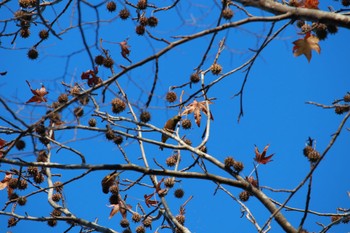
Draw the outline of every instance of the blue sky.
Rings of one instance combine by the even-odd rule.
[[[329,105],[336,99],[340,99],[349,91],[350,81],[348,75],[349,31],[341,28],[338,34],[328,36],[327,40],[320,42],[321,55],[314,53],[309,64],[304,56],[294,57],[292,51],[294,41],[300,38],[296,25],[291,25],[276,38],[259,56],[252,69],[244,91],[244,115],[238,124],[239,98],[233,96],[240,90],[245,73],[240,71],[228,77],[208,91],[208,96],[216,98],[210,108],[214,116],[208,145],[208,153],[222,161],[229,155],[245,164],[242,174],[246,176],[253,170],[254,144],[262,150],[265,145],[270,144],[269,152],[274,153],[273,162],[258,167],[260,185],[276,188],[293,189],[306,176],[310,165],[301,152],[309,135],[316,140],[316,149],[323,152],[344,116],[335,114],[333,109],[322,109],[304,102],[311,101]],[[42,82],[49,91],[49,104],[66,89],[59,83],[83,83],[79,75],[91,67],[77,28],[63,35],[61,41],[52,36],[38,47],[39,59],[32,61],[26,58],[27,49],[38,41],[37,33],[44,27],[40,25],[30,27],[32,36],[27,39],[17,38],[15,44],[10,44],[12,37],[1,37],[0,71],[8,71],[7,75],[0,77],[1,96],[26,123],[34,123],[48,108],[43,104],[22,104],[32,96],[25,80],[29,80],[34,88],[38,88]],[[175,214],[186,199],[193,195],[193,199],[186,205],[186,226],[194,232],[252,232],[255,228],[241,214],[239,205],[220,190],[214,197],[216,185],[208,182],[182,179],[175,187],[185,189],[185,197],[181,199],[169,198],[169,203]],[[310,209],[318,212],[335,213],[337,207],[349,208],[349,198],[346,193],[349,189],[349,180],[346,172],[348,168],[349,133],[345,128],[314,174]],[[164,97],[170,86],[180,85],[188,81],[190,75],[198,64],[211,37],[207,36],[177,47],[159,59],[159,81],[156,87],[156,94],[148,110],[152,115],[151,123],[162,129],[165,121],[177,113],[178,109],[169,109]],[[121,218],[119,214],[109,220],[108,196],[101,192],[100,181],[108,172],[104,171],[90,174],[85,178],[65,187],[66,204],[77,216],[93,221],[97,218],[99,223],[120,231],[119,222]],[[174,41],[170,36],[191,34],[215,26],[220,8],[213,3],[206,5],[200,1],[185,1],[172,11],[155,13],[159,18],[159,26],[150,30],[155,36]],[[221,39],[226,37],[226,48],[217,61],[222,65],[224,73],[230,71],[254,55],[249,49],[257,49],[269,29],[269,23],[257,23],[218,33],[203,69],[208,69],[214,59]],[[134,34],[135,22],[117,20],[101,24],[100,38],[104,39],[103,47],[109,50],[118,65],[129,65],[121,56],[119,45],[111,42],[120,42],[127,38],[131,48],[130,59],[135,63],[164,48],[166,44]],[[96,137],[95,133],[73,130],[66,132],[56,132],[56,137],[85,154],[88,162],[94,164],[124,162],[117,147],[106,140],[103,134]],[[155,66],[152,62],[130,72],[119,80],[135,107],[137,114],[143,109],[153,82]],[[26,206],[16,208],[19,214],[27,213],[34,216],[48,215],[51,210],[44,194],[37,197],[30,198]],[[163,165],[172,152],[168,148],[161,152],[156,145],[145,145],[146,152],[150,162],[154,158]],[[246,203],[259,223],[263,224],[269,215],[258,201],[252,198]],[[6,230],[18,233],[32,228],[37,232],[46,232],[50,229],[46,224],[20,221],[15,228]],[[136,187],[128,193],[128,201],[135,209],[138,201],[148,210],[143,201],[143,195],[152,191],[143,187]],[[198,128],[194,123],[190,131],[180,130],[180,135],[185,135],[196,145],[200,142],[204,127]],[[132,161],[139,164],[140,152],[135,141],[129,139],[123,144]],[[79,163],[79,157],[65,151],[61,151],[53,155],[53,161],[62,163]],[[29,146],[23,152],[11,151],[9,158],[20,157],[29,161],[35,161],[29,138],[24,138]],[[319,218],[310,214],[304,226],[310,231],[322,230],[315,222],[330,223],[330,218]],[[304,186],[290,202],[289,206],[304,208],[306,189]],[[75,121],[72,110],[78,104],[74,104],[62,113],[62,119],[69,125],[74,125]],[[58,180],[65,181],[84,172],[53,170],[53,173],[64,173]],[[107,94],[106,103],[101,105],[102,109],[110,112],[110,102],[117,92],[114,85]],[[84,27],[89,45],[95,40],[95,25]],[[302,214],[284,212],[294,226],[298,226]],[[84,108],[85,114],[80,123],[87,124],[94,107],[90,104]],[[94,12],[83,7],[84,21],[96,20]],[[191,155],[184,152],[181,163],[183,167],[193,162]],[[1,20],[11,17],[11,11],[6,7],[1,7]],[[345,232],[350,230],[347,225],[338,225],[329,232]],[[105,81],[111,74],[109,70],[100,67],[99,75]],[[128,172],[122,174],[122,179],[137,179],[139,174]],[[70,24],[65,17],[56,28],[57,33]],[[265,192],[282,203],[287,195]],[[183,88],[185,98],[199,88],[198,84],[191,89],[187,87]],[[110,19],[116,14],[105,12],[102,6],[100,19]],[[64,232],[69,226],[61,221],[54,231]],[[0,228],[4,229],[7,224],[7,217],[0,216]],[[218,77],[209,74],[205,78],[207,84]],[[280,228],[273,222],[271,232],[280,232]],[[148,133],[150,138],[159,139],[160,133]],[[236,197],[241,192],[236,189],[227,187]],[[1,107],[0,116],[12,119]],[[6,191],[0,191],[0,200],[6,200]],[[0,135],[5,140],[12,140],[14,135]],[[94,56],[101,53],[94,47],[90,50]],[[210,171],[225,174],[208,164]],[[2,164],[0,170],[6,170],[14,167]],[[48,8],[47,15],[52,21],[53,11]],[[101,101],[101,91],[96,91],[96,99]],[[244,16],[235,9],[236,19]],[[11,23],[6,30],[13,31],[15,26]],[[15,3],[11,2],[9,8],[16,11]],[[80,50],[68,60],[66,56]],[[98,121],[98,126],[104,126],[105,122]],[[282,26],[283,22],[276,24],[276,29]],[[80,232],[77,227],[69,232]],[[77,15],[70,17],[76,23]],[[336,9],[340,3],[333,2]],[[143,182],[151,184],[146,177]],[[262,12],[251,10],[258,15]],[[130,116],[125,111],[122,116]],[[193,120],[193,115],[188,115],[189,119]],[[176,89],[178,96],[182,92]],[[322,5],[320,9],[328,9]]]

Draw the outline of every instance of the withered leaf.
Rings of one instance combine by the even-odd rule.
[[[264,149],[262,153],[260,153],[256,145],[255,148],[255,156],[254,160],[260,164],[265,164],[272,161],[271,159],[274,154],[272,154],[268,156],[266,156],[266,153],[269,146],[269,143]]]
[[[4,178],[1,182],[0,180],[0,190],[1,190],[5,189],[8,185],[8,183],[12,177],[12,174],[8,172],[7,171]]]
[[[144,196],[145,202],[147,206],[148,207],[152,206],[156,206],[158,203],[159,202],[155,200],[151,200],[151,199],[154,195],[156,193],[151,193],[153,194],[147,195],[145,194]]]
[[[318,43],[319,41],[319,39],[315,36],[308,32],[303,39],[299,39],[293,42],[294,45],[293,50],[294,56],[297,56],[304,55],[307,59],[310,62],[312,55],[312,50],[314,50],[319,54],[321,50],[321,49]]]
[[[117,204],[112,204],[108,206],[111,207],[112,207],[109,217],[110,220],[114,215],[118,213],[120,209],[120,207],[119,203]]]
[[[123,41],[119,43],[121,48],[121,54],[123,57],[124,58],[130,62],[131,64],[132,62],[128,57],[131,51],[129,50],[130,46],[128,45],[126,40],[124,41]]]
[[[33,90],[31,86],[29,82],[29,81],[26,80],[27,83],[33,95],[26,103],[34,102],[39,103],[43,102],[47,102],[47,99],[45,97],[48,93],[45,88],[43,84],[40,89]]]
[[[208,116],[208,112],[209,112],[205,101],[198,102],[197,100],[194,100],[192,103],[186,106],[184,111],[183,111],[182,115],[184,115],[192,113],[194,114],[195,121],[198,126],[199,127],[200,127],[201,119],[201,111],[206,115]],[[213,115],[210,111],[210,119],[213,120],[214,120]],[[208,101],[208,104],[212,104],[212,102]]]

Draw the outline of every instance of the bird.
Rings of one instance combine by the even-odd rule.
[[[170,133],[173,133],[177,124],[181,119],[181,116],[179,115],[177,115],[168,120],[167,121],[162,129]],[[161,139],[162,143],[165,143],[169,137],[169,136],[163,133]],[[163,150],[163,146],[160,146],[160,149]]]
[[[113,172],[104,177],[101,182],[102,188],[103,193],[107,194],[109,192],[109,188],[114,184],[117,177],[119,176],[120,172],[114,171]]]

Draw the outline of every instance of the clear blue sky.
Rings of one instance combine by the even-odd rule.
[[[229,155],[245,164],[243,174],[247,176],[252,171],[255,143],[261,151],[266,144],[270,144],[269,152],[274,153],[273,162],[258,167],[260,185],[276,188],[293,189],[307,174],[310,165],[301,152],[309,135],[316,140],[316,148],[321,152],[326,148],[343,117],[335,114],[333,110],[324,110],[304,102],[311,101],[329,105],[336,99],[342,98],[349,89],[348,62],[350,32],[340,27],[338,34],[329,36],[326,41],[320,41],[321,55],[314,53],[309,64],[304,56],[294,57],[292,51],[294,41],[300,38],[297,27],[292,25],[278,36],[261,54],[254,64],[244,91],[244,116],[238,124],[237,119],[239,112],[239,97],[232,98],[240,89],[245,73],[240,71],[228,77],[209,91],[208,96],[216,98],[210,108],[214,116],[208,145],[208,153],[222,161]],[[30,28],[32,36],[27,39],[17,38],[14,44],[9,44],[14,37],[1,37],[0,71],[8,71],[7,75],[0,77],[0,96],[5,98],[19,117],[29,124],[35,122],[48,108],[43,104],[23,104],[32,96],[25,80],[29,80],[34,88],[38,88],[42,82],[49,91],[49,104],[66,89],[59,83],[81,83],[80,74],[91,67],[77,28],[62,35],[62,41],[52,36],[38,47],[39,59],[32,61],[26,58],[27,50],[39,40],[37,34],[44,26],[39,24]],[[193,232],[219,232],[246,233],[256,230],[241,214],[239,206],[224,193],[220,191],[213,197],[216,185],[207,181],[184,180],[175,187],[185,189],[185,197],[180,200],[169,198],[170,205],[176,215],[181,204],[192,194],[193,198],[186,206],[186,226]],[[318,212],[335,213],[337,207],[349,208],[349,198],[346,193],[349,189],[348,166],[349,132],[345,129],[314,175],[310,209]],[[149,109],[152,115],[151,123],[161,128],[166,120],[179,112],[168,108],[164,98],[169,86],[183,84],[199,63],[211,36],[207,36],[177,47],[159,59],[159,81],[156,88],[156,94]],[[167,12],[160,12],[155,14],[159,19],[159,25],[150,31],[156,37],[174,41],[170,36],[187,35],[213,27],[216,23],[219,12],[218,6],[213,3],[207,5],[199,1],[180,2],[177,8]],[[109,220],[108,196],[101,192],[100,181],[108,172],[93,173],[78,181],[65,187],[66,204],[77,216],[93,221],[97,218],[99,223],[120,231],[119,222],[121,218],[119,214]],[[223,72],[229,72],[254,54],[248,49],[257,49],[269,29],[269,23],[257,23],[218,33],[215,41],[203,68],[208,68],[214,59],[220,39],[226,37],[226,47],[217,62],[223,66]],[[105,139],[104,134],[94,138],[95,133],[74,130],[67,132],[56,132],[56,138],[79,150],[85,154],[88,163],[96,164],[107,163],[123,163],[122,157],[116,146]],[[135,63],[164,48],[166,44],[152,40],[148,36],[140,37],[134,33],[135,24],[130,19],[126,22],[116,19],[111,22],[101,23],[99,38],[111,42],[120,42],[128,37],[131,48],[130,59]],[[121,84],[134,104],[137,115],[143,107],[154,78],[154,63],[149,63],[120,78]],[[42,193],[39,197],[29,198],[26,207],[16,207],[19,214],[27,213],[34,216],[47,216],[51,209]],[[46,232],[51,229],[46,224],[20,221],[15,228],[6,229],[8,216],[0,216],[0,228],[14,233],[27,231]],[[161,152],[155,145],[145,145],[146,152],[150,162],[154,158],[163,165],[171,152],[168,148]],[[128,201],[135,210],[138,201],[148,210],[143,201],[143,195],[151,191],[142,187],[136,187],[128,193]],[[263,224],[268,216],[261,204],[252,198],[246,203],[259,223]],[[79,157],[62,150],[53,156],[53,161],[63,163],[79,163]],[[200,142],[204,127],[199,128],[193,124],[190,131],[179,131],[196,145]],[[103,43],[104,47],[109,50],[118,65],[129,65],[121,56],[119,44]],[[20,157],[29,161],[35,160],[29,138],[24,138],[28,146],[23,152],[11,151],[9,158]],[[134,163],[142,163],[136,159],[141,156],[136,142],[129,139],[123,144]],[[304,226],[310,231],[317,231],[321,229],[315,222],[329,223],[331,218],[320,218],[310,214]],[[67,27],[71,18],[76,25],[77,17],[70,8],[55,29],[57,33]],[[289,206],[304,209],[306,192],[305,186],[290,202]],[[12,2],[0,9],[0,21],[12,16],[11,10],[17,10],[16,3]],[[69,125],[75,125],[72,106],[63,112],[62,118]],[[95,25],[84,27],[89,45],[95,40]],[[94,11],[83,7],[83,21],[96,21]],[[284,212],[294,226],[299,224],[302,214]],[[64,171],[62,177],[56,180],[66,181],[83,171]],[[110,112],[110,102],[117,88],[112,87],[113,92],[107,93],[107,101],[101,108]],[[93,105],[89,104],[80,123],[86,124],[93,110]],[[338,225],[329,232],[346,232],[350,229],[348,225]],[[105,81],[111,74],[109,70],[100,67],[99,76]],[[116,14],[107,12],[101,7],[101,19],[110,19]],[[189,165],[194,159],[184,152],[182,166]],[[69,226],[61,221],[53,231],[64,232]],[[122,174],[123,179],[136,179],[140,175],[130,172]],[[282,203],[286,195],[265,192]],[[198,84],[191,89],[185,87],[185,98],[199,88]],[[1,105],[0,116],[12,120]],[[0,137],[8,141],[14,139],[14,135],[1,134]],[[54,18],[52,9],[48,8],[45,12],[50,20]],[[2,204],[8,196],[4,189],[0,194]],[[273,222],[271,232],[281,232],[279,227]],[[208,74],[205,79],[208,83],[218,77]],[[237,197],[241,190],[226,187]],[[6,30],[13,31],[17,28],[11,22]],[[8,170],[14,166],[1,165],[1,170]],[[100,53],[94,46],[91,50],[94,56]],[[244,16],[232,7],[237,14],[234,20]],[[155,133],[149,136],[157,140],[161,136]],[[97,100],[101,100],[101,91],[97,91]],[[276,24],[276,30],[286,22]],[[212,173],[218,170],[208,165]],[[80,232],[77,227],[69,232]],[[327,9],[327,5],[321,5],[320,9]],[[72,56],[68,60],[67,55],[78,52]],[[107,123],[98,121],[100,127]],[[54,168],[52,173],[62,173]],[[150,184],[149,178],[142,181]],[[333,2],[335,9],[340,5]],[[202,124],[207,119],[203,115]],[[178,96],[182,92],[176,89]],[[55,7],[56,13],[61,10]],[[27,194],[28,190],[19,193]],[[122,115],[129,116],[125,111]]]

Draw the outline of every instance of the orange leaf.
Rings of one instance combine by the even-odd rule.
[[[130,46],[127,44],[127,40],[123,41],[119,43],[121,48],[121,53],[123,57],[124,58],[130,62],[131,64],[132,62],[128,57],[130,53],[130,49],[129,51]]]
[[[182,115],[184,115],[192,113],[194,114],[195,121],[198,126],[199,127],[200,127],[201,117],[201,111],[206,115],[208,116],[208,112],[209,112],[207,108],[206,101],[203,101],[199,102],[196,100],[195,99],[192,103],[185,107],[186,108],[183,112]],[[210,119],[213,120],[214,120],[212,113],[210,111]],[[211,104],[210,100],[208,103]]]
[[[260,164],[265,164],[272,161],[271,159],[274,154],[272,154],[268,156],[266,156],[266,153],[269,146],[269,143],[264,149],[262,153],[261,154],[256,146],[255,147],[255,155],[256,155],[254,159],[254,160]]]
[[[304,3],[304,7],[310,9],[320,9],[318,8],[319,2],[318,0],[317,0],[306,0]]]
[[[0,190],[2,190],[6,188],[8,184],[8,183],[12,177],[12,174],[7,172],[6,173],[6,174],[3,180],[1,181],[0,182]]]
[[[312,36],[310,32],[308,33],[307,33],[303,39],[299,39],[293,42],[294,45],[293,50],[294,56],[299,56],[303,54],[307,59],[310,62],[312,56],[311,51],[314,50],[319,54],[321,49],[318,43],[319,41],[319,39],[315,36],[313,34]]]
[[[44,96],[48,94],[48,91],[47,93],[45,86],[44,88],[44,84],[40,89],[33,90],[29,82],[26,80],[27,83],[31,91],[34,96],[29,99],[26,103],[34,102],[39,103],[43,102],[47,102],[46,98]]]

